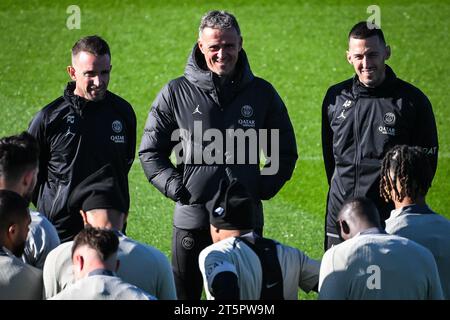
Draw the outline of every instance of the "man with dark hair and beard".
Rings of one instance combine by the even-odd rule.
[[[4,189],[13,191],[19,194],[29,203],[37,180],[39,152],[39,148],[34,137],[26,132],[20,133],[22,134],[0,138],[0,190]],[[58,246],[60,242],[56,229],[44,215],[35,211],[30,211],[31,222],[23,256],[22,257],[23,261],[38,268],[42,269],[46,258],[49,252]]]
[[[42,298],[42,271],[23,262],[19,257],[23,254],[28,231],[28,227],[31,221],[27,201],[15,192],[7,190],[0,190],[0,300],[38,300]]]

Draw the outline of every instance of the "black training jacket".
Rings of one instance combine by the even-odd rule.
[[[152,105],[145,127],[139,152],[140,160],[148,180],[161,192],[166,196],[177,202],[174,215],[174,225],[179,228],[196,229],[209,227],[209,217],[204,205],[217,192],[220,179],[228,177],[237,178],[257,201],[258,205],[257,227],[263,227],[262,207],[260,199],[268,199],[274,196],[292,175],[297,157],[296,142],[292,126],[285,105],[270,83],[253,75],[250,69],[244,50],[241,50],[236,67],[237,71],[235,77],[227,85],[216,86],[216,75],[199,66],[206,63],[196,44],[188,60],[184,76],[169,82],[161,91]],[[225,129],[241,129],[248,133],[250,129],[279,129],[279,171],[274,175],[261,175],[259,164],[246,158],[244,163],[238,164],[236,158],[233,165],[229,160],[233,158],[233,150],[224,149],[212,151],[207,148],[211,141],[195,141],[194,122],[201,123],[202,135],[207,129],[216,128],[225,140]],[[183,144],[181,154],[185,161],[175,167],[170,160],[171,149],[180,150],[178,141],[172,141],[171,136],[175,129],[184,129],[186,133],[182,138]],[[219,159],[229,159],[209,162],[202,158],[198,162],[193,159],[202,153],[214,154]],[[245,143],[245,150],[249,149],[249,144]],[[240,143],[238,147],[243,148],[244,144]]]
[[[345,199],[355,196],[366,196],[372,199],[378,207],[383,222],[389,215],[392,207],[384,202],[379,195],[379,188],[380,172],[382,160],[387,151],[395,145],[402,144],[423,147],[424,151],[429,155],[434,174],[437,166],[438,144],[437,130],[434,116],[430,102],[420,90],[397,77],[389,66],[386,66],[386,79],[378,88],[368,88],[359,83],[357,76],[351,79],[330,87],[324,99],[322,109],[322,137],[323,155],[328,182],[330,186],[327,207],[327,233],[337,234],[336,225],[336,217]]]
[[[67,200],[72,190],[85,178],[106,164],[111,163],[117,173],[122,193],[129,204],[128,181],[128,174],[134,159],[136,144],[136,116],[130,104],[118,96],[108,91],[104,99],[97,102],[88,101],[73,94],[75,83],[70,81],[63,95],[45,107],[37,113],[31,122],[28,131],[37,138],[40,148],[40,169],[33,201],[40,212],[44,213],[57,228],[61,241],[69,241],[84,227],[79,212],[68,213],[67,208]]]

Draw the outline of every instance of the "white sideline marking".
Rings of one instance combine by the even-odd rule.
[[[307,161],[323,161],[323,157],[322,156],[312,155],[306,155],[302,156],[300,153],[299,158],[299,160],[302,161],[302,160]],[[438,157],[438,159],[449,159],[450,157],[450,153],[448,152],[439,152]]]
[[[298,161],[299,160],[302,161],[323,161],[323,157],[322,156],[312,155],[303,155],[303,157],[300,153]],[[448,152],[439,152],[438,158],[441,159],[449,159],[450,157],[450,153]],[[133,165],[140,164],[140,162],[139,158],[135,158],[133,162]]]

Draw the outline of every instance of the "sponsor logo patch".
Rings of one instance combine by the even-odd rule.
[[[194,238],[189,235],[186,236],[181,239],[181,244],[183,248],[187,250],[191,250],[194,246],[195,245],[195,241]]]
[[[218,217],[222,216],[224,212],[224,208],[220,207],[219,207],[215,209],[214,212],[214,216]]]
[[[198,104],[192,114],[197,114],[197,113],[201,115],[203,113],[199,110],[199,106]]]
[[[75,133],[73,132],[71,132],[71,128],[69,125],[67,132],[66,131],[65,136],[69,136],[71,137],[75,136]]]
[[[253,114],[253,108],[249,105],[245,105],[241,108],[241,112],[242,116],[246,117],[247,118],[251,117]]]
[[[111,135],[110,137],[111,141],[113,141],[115,143],[125,143],[125,136],[123,135]]]
[[[255,126],[255,120],[245,119],[239,119],[238,121],[238,125],[239,123],[242,127],[249,128],[254,128]]]
[[[214,262],[213,264],[208,266],[206,270],[206,275],[207,277],[211,276],[211,275],[215,269],[223,264],[223,262]]]
[[[346,111],[351,107],[352,101],[348,100],[346,100],[343,104],[343,106],[342,104],[343,109],[339,116],[338,115],[337,119],[346,119],[345,111]]]
[[[121,132],[123,128],[122,123],[118,120],[116,120],[112,122],[112,129],[115,133],[119,133]]]
[[[425,154],[430,155],[435,155],[437,153],[437,149],[439,149],[435,146],[433,147],[428,147],[430,148],[423,147],[422,149]]]
[[[396,121],[396,117],[394,113],[390,112],[388,112],[384,115],[383,119],[384,123],[388,125],[394,125]]]
[[[379,126],[378,131],[379,129],[379,132],[385,135],[395,136],[396,135],[395,132],[395,128],[383,126]]]

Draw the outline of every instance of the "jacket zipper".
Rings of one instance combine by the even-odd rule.
[[[57,192],[55,196],[55,198],[52,204],[51,211],[50,209],[50,214],[53,218],[54,213],[53,210],[58,199],[59,198],[62,186],[60,183],[58,186]]]
[[[361,150],[360,146],[359,127],[358,107],[357,103],[359,102],[359,96],[355,101],[355,109],[354,111],[355,117],[354,132],[356,149],[355,160],[355,178],[354,180],[355,184],[353,196],[357,196],[359,192],[359,169],[361,157],[360,156]]]

